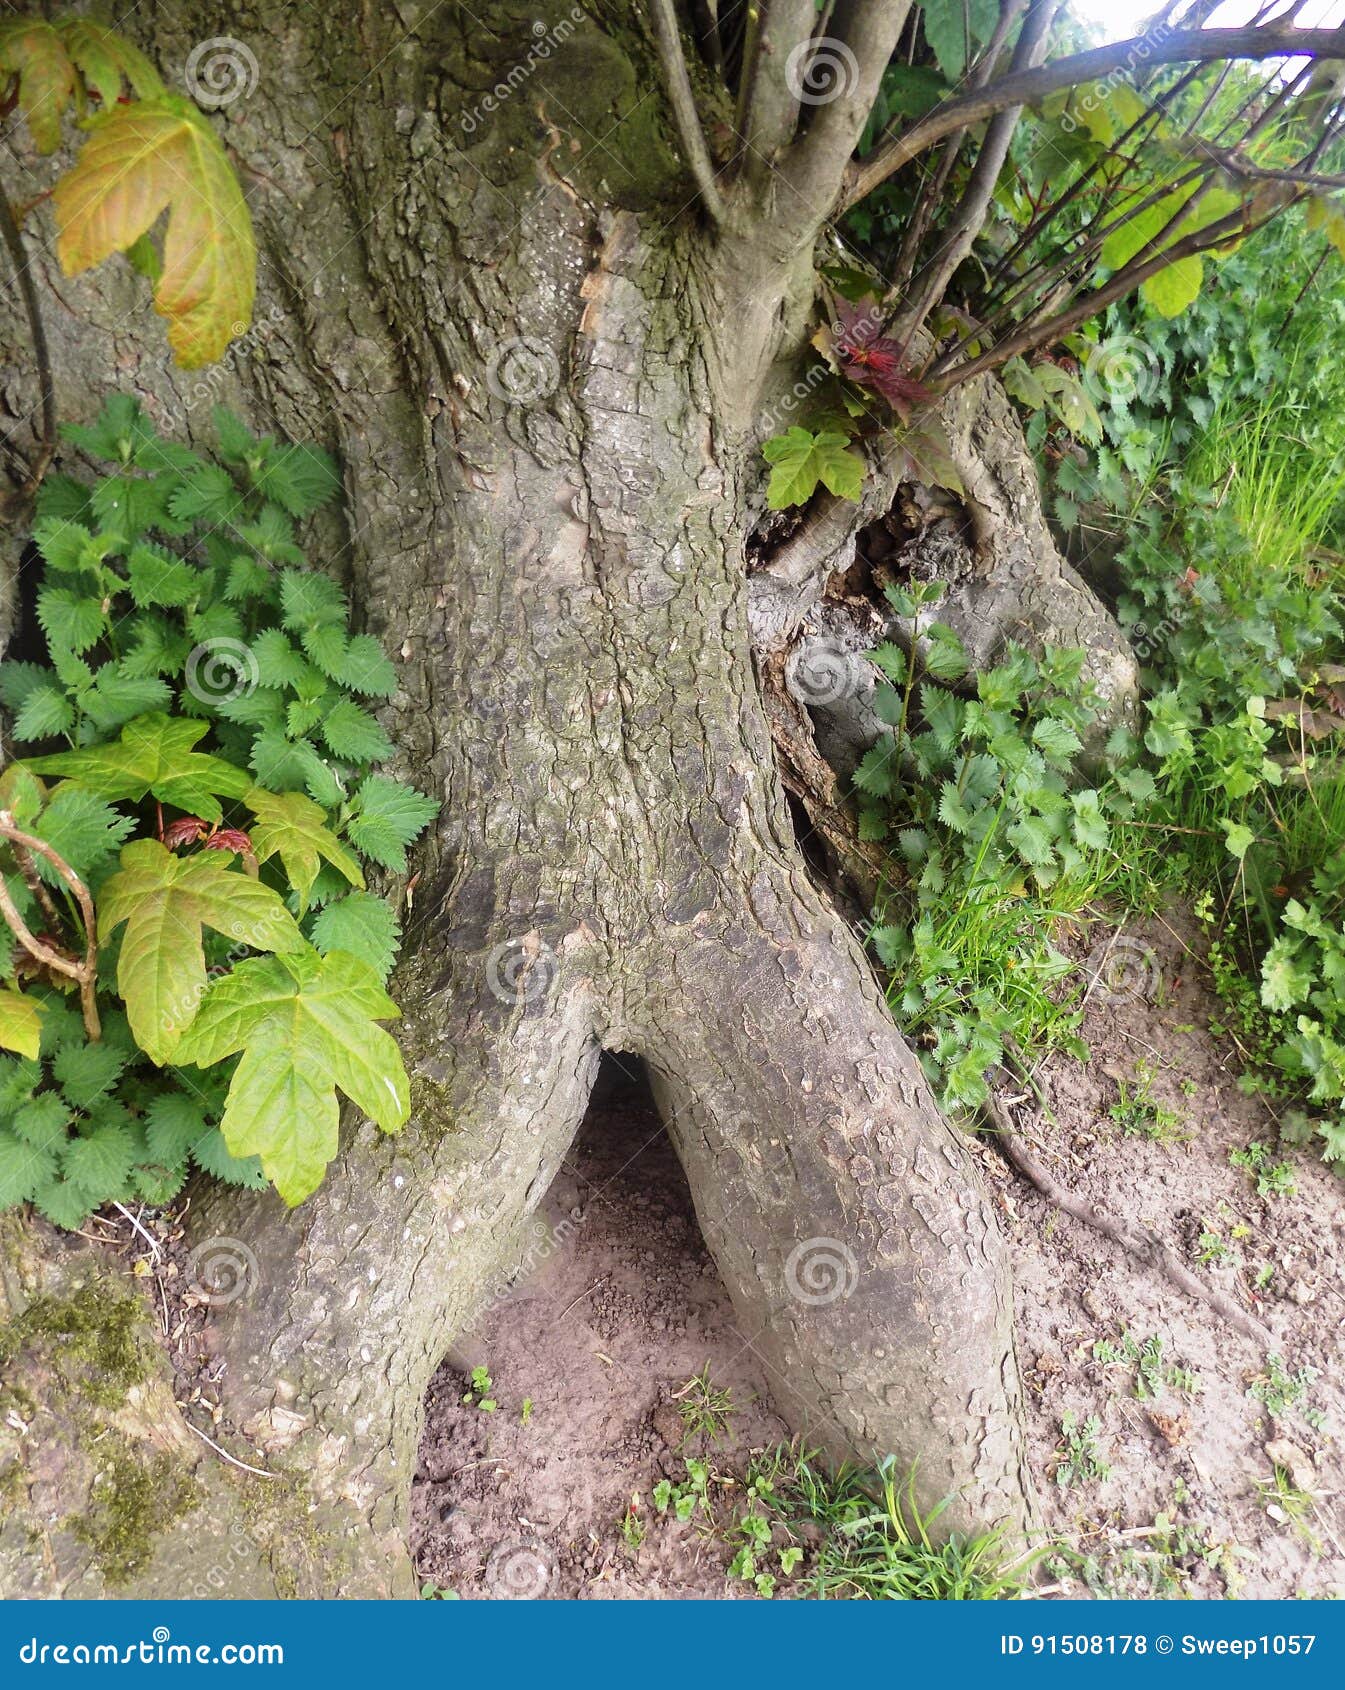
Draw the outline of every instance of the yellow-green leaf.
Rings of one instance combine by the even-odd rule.
[[[1166,318],[1174,318],[1193,303],[1200,291],[1203,278],[1203,263],[1200,255],[1188,255],[1146,279],[1140,290],[1142,297],[1153,309]]]
[[[179,364],[192,369],[220,357],[232,339],[250,323],[255,291],[256,250],[249,213],[234,171],[207,120],[187,101],[166,95],[118,107],[95,119],[74,166],[58,184],[54,194],[58,232],[57,254],[66,273],[73,276],[134,245],[167,209],[169,214],[161,274],[155,288],[155,309],[168,320],[169,340]]]
[[[326,812],[305,795],[293,792],[275,794],[255,786],[243,798],[258,819],[249,834],[259,863],[278,853],[303,909],[307,907],[308,897],[322,860],[326,860],[357,888],[364,888],[364,879],[359,863],[328,828]]]
[[[0,1048],[16,1052],[24,1057],[35,1060],[39,1054],[41,1008],[36,1000],[8,987],[0,987]]]
[[[252,785],[244,772],[223,759],[191,749],[208,730],[209,723],[153,712],[131,719],[118,740],[99,746],[32,759],[27,766],[40,773],[55,773],[72,778],[109,800],[139,800],[149,795],[207,820],[219,820],[223,814],[216,794],[240,799]]]
[[[1312,195],[1309,199],[1304,223],[1309,231],[1320,230],[1325,233],[1329,242],[1340,257],[1345,258],[1345,209],[1338,200],[1322,195]]]
[[[19,105],[40,153],[51,153],[59,145],[62,115],[75,97],[77,85],[76,72],[59,31],[51,24],[38,20],[12,20],[0,25],[0,69],[19,77]]]
[[[178,1059],[205,1067],[241,1051],[220,1128],[232,1156],[257,1156],[285,1202],[295,1205],[316,1189],[337,1149],[339,1114],[336,1091],[342,1092],[386,1132],[404,1126],[410,1109],[408,1081],[396,1041],[375,1022],[398,1017],[398,1010],[369,964],[336,949],[323,958],[309,948],[295,954],[247,960],[211,987],[195,1023],[180,1044]]]
[[[277,892],[230,865],[214,852],[179,858],[154,839],[140,839],[121,850],[121,870],[106,883],[98,897],[99,937],[105,942],[121,923],[127,924],[118,961],[118,988],[124,1000],[131,1030],[141,1048],[160,1066],[171,1059],[182,1034],[191,1025],[208,987],[201,930],[205,925],[255,950],[300,951],[307,945]]]
[[[166,91],[157,70],[141,52],[122,36],[89,18],[77,17],[65,21],[59,28],[69,56],[87,85],[97,93],[104,107],[110,109],[118,102],[124,82],[136,96],[147,99],[164,95]]]

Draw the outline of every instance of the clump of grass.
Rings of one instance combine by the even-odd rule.
[[[727,1436],[732,1418],[739,1412],[730,1389],[718,1387],[711,1379],[708,1362],[700,1373],[693,1376],[673,1396],[684,1428],[683,1446],[697,1441],[702,1444],[719,1443]]]

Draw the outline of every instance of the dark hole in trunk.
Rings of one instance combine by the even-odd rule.
[[[784,1441],[788,1431],[770,1408],[765,1371],[741,1330],[700,1234],[682,1169],[655,1108],[642,1063],[626,1054],[605,1055],[585,1123],[533,1222],[523,1272],[458,1341],[430,1384],[412,1512],[412,1542],[421,1578],[471,1597],[501,1595],[506,1566],[519,1578],[543,1579],[547,1596],[674,1594],[724,1596],[723,1559],[691,1531],[655,1514],[650,1495],[660,1478],[685,1479],[685,1458],[710,1454],[721,1471],[742,1470],[749,1450]],[[707,1366],[713,1386],[730,1391],[733,1408],[719,1441],[688,1440],[676,1393]],[[648,1530],[637,1554],[624,1540],[619,1523],[636,1491]],[[472,1380],[472,1368],[485,1368],[490,1386]],[[510,1559],[510,1544],[531,1544]]]

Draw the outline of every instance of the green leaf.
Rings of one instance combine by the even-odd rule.
[[[341,698],[324,714],[320,725],[323,738],[334,753],[345,760],[357,763],[381,763],[392,755],[393,748],[383,729],[371,715],[348,698]]]
[[[345,596],[335,582],[320,572],[285,569],[281,577],[281,599],[285,626],[298,630],[328,624],[336,624],[344,628],[349,613]]]
[[[400,935],[400,926],[395,911],[385,900],[365,892],[354,892],[330,902],[313,919],[309,933],[312,944],[323,956],[337,950],[348,952],[369,964],[385,983],[396,958]]]
[[[339,670],[333,672],[333,677],[355,692],[368,696],[392,697],[398,685],[396,669],[383,651],[378,641],[369,635],[356,635],[349,638]]]
[[[118,741],[90,749],[67,752],[30,761],[31,769],[66,775],[76,779],[108,799],[142,799],[148,795],[209,820],[219,820],[223,812],[215,794],[241,799],[251,785],[245,772],[220,759],[191,749],[207,732],[208,723],[152,713],[128,722]]]
[[[406,785],[382,775],[370,775],[364,779],[356,793],[345,829],[348,840],[363,854],[384,867],[400,872],[406,868],[406,847],[415,840],[438,811],[439,804]]]
[[[126,560],[131,595],[136,605],[176,607],[188,604],[200,594],[205,581],[199,572],[183,560],[157,547],[142,543],[132,547]]]
[[[71,589],[47,585],[37,595],[36,611],[38,621],[50,642],[78,655],[96,645],[107,629],[107,616],[101,599],[81,596]]]
[[[1058,718],[1048,716],[1040,719],[1034,726],[1032,732],[1033,742],[1040,747],[1050,761],[1059,767],[1067,767],[1073,758],[1082,748],[1082,742],[1074,730]]]
[[[13,726],[14,739],[21,742],[31,742],[70,732],[75,722],[75,710],[65,693],[58,686],[48,683],[43,683],[31,689],[15,718]]]
[[[33,998],[7,987],[0,987],[0,1049],[14,1051],[27,1058],[36,1059],[39,1052],[41,1012],[38,1002]]]
[[[398,1017],[398,1010],[367,963],[340,951],[321,957],[308,948],[294,956],[246,960],[212,987],[179,1050],[181,1059],[205,1067],[241,1051],[221,1126],[230,1153],[240,1157],[256,1154],[282,1197],[293,1206],[315,1190],[338,1146],[338,1089],[386,1131],[397,1131],[409,1117],[409,1086],[395,1040],[374,1023]]]
[[[102,1042],[96,1044],[68,1045],[58,1052],[53,1063],[53,1073],[68,1103],[75,1108],[87,1110],[112,1089],[126,1064],[127,1052]]]
[[[15,1138],[10,1132],[0,1128],[0,1211],[31,1199],[37,1189],[54,1176],[57,1166],[57,1154],[55,1148],[39,1151]]]
[[[311,444],[298,443],[272,448],[264,468],[256,483],[257,488],[295,517],[305,517],[335,497],[340,490],[340,481],[335,462],[328,453]]]
[[[95,1203],[104,1201],[124,1183],[130,1171],[133,1157],[131,1136],[122,1128],[106,1125],[71,1139],[65,1153],[63,1168],[68,1180],[82,1188]]]
[[[60,142],[62,116],[75,97],[77,85],[75,69],[57,27],[38,19],[6,19],[0,26],[0,70],[18,76],[18,105],[27,120],[34,144],[41,154],[54,152]]]
[[[208,1130],[203,1109],[200,1103],[181,1092],[171,1091],[159,1093],[144,1111],[144,1124],[150,1156],[167,1167],[173,1167],[183,1162],[195,1149]]]
[[[185,1028],[189,1027],[208,988],[201,931],[204,925],[254,949],[277,951],[307,950],[307,945],[278,893],[210,853],[178,858],[154,839],[141,839],[122,849],[120,872],[106,883],[98,898],[99,936],[106,941],[120,924],[126,924],[118,962],[118,985],[137,1044],[160,1066],[170,1060]]]
[[[85,143],[54,189],[58,256],[65,274],[74,276],[133,245],[168,211],[162,273],[154,292],[156,310],[169,321],[169,342],[181,367],[194,369],[221,357],[232,338],[250,323],[255,289],[256,252],[249,212],[235,173],[211,125],[188,100],[162,95],[111,108],[90,121]]]
[[[63,782],[52,795],[31,830],[47,843],[87,882],[109,857],[114,855],[135,827],[135,820],[113,809],[94,793],[74,783]],[[53,887],[64,884],[52,866],[42,855],[34,853],[34,864],[40,876]]]
[[[305,795],[294,792],[275,794],[261,787],[252,787],[244,799],[257,818],[250,835],[259,864],[278,854],[289,880],[297,892],[302,913],[322,860],[327,861],[359,889],[365,884],[360,866],[329,829],[325,812]]]
[[[850,448],[847,435],[832,431],[813,432],[794,425],[783,434],[768,440],[763,447],[763,455],[773,468],[768,487],[767,502],[770,509],[779,510],[808,503],[820,481],[835,496],[855,501],[860,498],[865,472],[863,456]]]
[[[1192,254],[1177,260],[1144,281],[1139,291],[1145,302],[1165,318],[1174,318],[1187,309],[1199,295],[1203,280],[1204,266],[1200,254]]]
[[[257,1156],[236,1157],[230,1153],[220,1128],[209,1128],[193,1146],[192,1157],[197,1166],[213,1177],[232,1185],[254,1190],[264,1190],[270,1182]]]
[[[1247,851],[1255,841],[1255,835],[1252,829],[1243,824],[1234,822],[1229,818],[1221,818],[1220,825],[1224,830],[1226,848],[1238,861],[1244,858]]]

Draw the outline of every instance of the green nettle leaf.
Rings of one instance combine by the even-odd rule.
[[[278,854],[298,897],[301,911],[307,906],[308,898],[322,860],[326,860],[358,889],[365,885],[360,865],[329,829],[325,812],[307,796],[293,792],[276,794],[255,786],[244,798],[258,819],[251,831],[252,846],[260,863]]]
[[[16,1052],[30,1059],[36,1059],[39,1053],[41,1010],[37,1000],[9,987],[0,987],[0,1048]]]
[[[63,690],[50,683],[42,683],[29,692],[15,718],[13,728],[15,739],[22,742],[31,742],[69,732],[75,723],[75,710]]]
[[[817,433],[795,425],[783,434],[768,440],[763,447],[763,455],[773,467],[767,494],[768,508],[779,510],[807,503],[820,483],[836,496],[854,501],[860,499],[865,472],[863,456],[851,448],[848,436],[827,430]]]
[[[385,776],[371,775],[363,780],[352,803],[352,812],[345,825],[346,837],[355,848],[381,866],[399,872],[406,868],[406,847],[415,840],[438,811],[439,804],[412,788]]]
[[[63,1169],[68,1180],[84,1189],[95,1202],[105,1201],[105,1194],[115,1190],[127,1179],[133,1160],[132,1139],[126,1129],[111,1125],[104,1125],[71,1139],[64,1157]]]
[[[112,1089],[126,1064],[128,1053],[109,1043],[67,1045],[57,1053],[52,1066],[53,1075],[67,1101],[75,1108],[89,1109]]]
[[[127,570],[131,595],[137,606],[184,606],[199,596],[205,582],[200,572],[180,558],[156,547],[142,543],[131,547],[127,557]]]
[[[229,1152],[239,1158],[255,1154],[285,1201],[294,1206],[315,1190],[338,1146],[338,1089],[386,1131],[397,1131],[409,1117],[409,1087],[398,1046],[376,1022],[396,1018],[399,1012],[368,964],[337,950],[324,957],[307,947],[290,955],[246,960],[212,987],[180,1047],[179,1058],[205,1067],[240,1052],[221,1127]]]
[[[273,951],[307,950],[307,945],[278,893],[210,853],[178,858],[154,839],[135,840],[121,852],[121,871],[107,882],[98,897],[99,935],[105,941],[124,922],[126,926],[118,961],[118,985],[137,1044],[160,1066],[171,1060],[184,1030],[190,1026],[208,987],[201,931],[204,925],[254,949]]]
[[[357,891],[331,901],[314,917],[308,934],[313,944],[322,955],[338,950],[357,956],[375,969],[385,983],[396,957],[400,935],[400,925],[395,911],[385,900],[366,892]]]
[[[135,825],[135,821],[112,808],[94,793],[74,783],[64,782],[53,792],[34,824],[34,829],[86,882],[107,859],[115,854]],[[35,853],[34,865],[39,875],[52,886],[59,887],[64,883],[46,858]]]
[[[376,763],[386,761],[392,754],[392,746],[385,733],[374,717],[348,698],[341,698],[322,716],[320,727],[323,738],[336,756],[354,763]]]
[[[216,794],[241,799],[252,785],[246,772],[219,758],[191,750],[208,730],[208,723],[155,712],[128,722],[118,741],[94,748],[56,754],[29,761],[33,770],[67,775],[107,798],[137,800],[150,796],[212,821],[223,815]]]
[[[181,1092],[164,1092],[155,1097],[145,1110],[144,1121],[147,1145],[151,1156],[167,1167],[178,1166],[193,1152],[209,1130],[200,1101]]]

